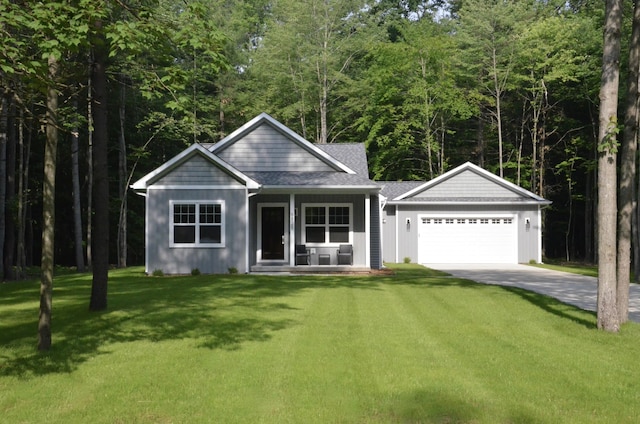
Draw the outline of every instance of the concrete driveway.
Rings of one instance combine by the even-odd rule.
[[[585,310],[596,312],[597,294],[597,278],[539,268],[531,266],[518,264],[423,264],[427,267],[448,273],[455,277],[467,279],[481,283],[516,287],[553,297],[565,303],[573,305]],[[630,290],[629,320],[640,323],[640,286],[632,283]]]

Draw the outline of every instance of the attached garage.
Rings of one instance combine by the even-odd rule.
[[[418,262],[423,263],[517,263],[517,246],[516,215],[448,215],[441,214],[437,215],[418,215]]]
[[[385,262],[399,262],[408,261],[422,263],[522,263],[542,261],[542,247],[541,208],[552,203],[471,163],[466,163],[428,182],[383,182],[383,201],[382,219],[383,255]]]

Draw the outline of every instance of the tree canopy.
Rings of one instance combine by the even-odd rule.
[[[106,85],[107,149],[108,183],[110,235],[107,252],[112,264],[123,248],[115,240],[126,240],[127,264],[140,263],[144,256],[142,200],[128,195],[124,181],[147,173],[193,142],[215,142],[260,112],[267,112],[309,140],[320,143],[365,142],[372,178],[382,180],[428,180],[468,160],[553,201],[545,216],[545,255],[570,259],[594,260],[595,175],[604,3],[596,0],[565,1],[391,0],[362,1],[308,0],[145,0],[127,1],[65,0],[35,3],[17,0],[0,0],[0,29],[3,47],[0,52],[0,86],[3,95],[0,112],[0,147],[13,167],[4,170],[5,237],[4,270],[40,262],[43,198],[40,185],[43,178],[47,88],[54,86],[57,94],[58,164],[56,172],[56,212],[72,217],[72,135],[78,136],[80,217],[91,216],[92,171],[89,162],[96,135],[91,65],[104,48]],[[55,263],[76,265],[75,245],[90,246],[91,227],[84,219],[80,241],[69,236],[77,231],[71,219],[55,222]],[[115,211],[122,211],[134,230],[123,236],[117,233],[124,223]],[[622,28],[622,46],[628,45],[632,22],[626,19]],[[47,58],[56,57],[60,65],[53,80]],[[626,76],[626,63],[623,55],[620,72]],[[10,229],[25,238],[22,245]]]

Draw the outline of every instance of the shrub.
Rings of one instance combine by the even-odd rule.
[[[159,277],[165,276],[162,270],[161,269],[157,269],[152,272],[152,276]]]
[[[228,273],[231,274],[238,274],[238,269],[235,267],[229,267],[228,269]]]
[[[411,258],[409,257],[405,257],[403,261],[404,261],[405,264],[407,264],[411,263]]]
[[[197,268],[195,268],[191,270],[191,275],[193,276],[197,276],[201,275],[201,273],[199,269]]]

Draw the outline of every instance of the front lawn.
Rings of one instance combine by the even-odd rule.
[[[65,275],[55,278],[52,352],[42,355],[35,351],[38,309],[38,281],[0,284],[0,420],[4,423],[553,423],[636,423],[640,417],[640,324],[627,323],[619,336],[595,331],[595,315],[542,296],[517,289],[476,284],[413,265],[398,265],[395,275],[355,276],[214,276],[146,277],[138,267],[110,273],[109,310],[103,313],[87,312],[91,281],[90,275]]]

